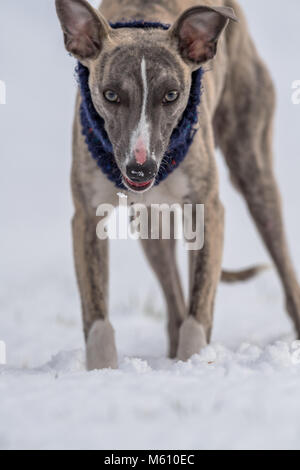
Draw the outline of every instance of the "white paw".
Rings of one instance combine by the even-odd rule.
[[[103,321],[98,319],[93,325],[88,336],[86,352],[86,366],[89,371],[109,368],[114,369],[118,369],[118,362],[114,331],[112,326],[108,320]]]
[[[207,346],[206,335],[203,326],[190,316],[189,318],[185,320],[180,329],[179,338],[179,345],[177,354],[177,358],[182,361],[186,361],[195,354],[200,353],[201,349]]]

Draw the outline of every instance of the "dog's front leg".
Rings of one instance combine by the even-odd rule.
[[[97,222],[96,217],[90,215],[83,209],[78,206],[73,221],[73,236],[75,261],[78,283],[80,291],[82,307],[84,330],[86,342],[86,355],[87,369],[90,370],[108,368],[117,368],[117,355],[113,328],[108,320],[108,240],[99,240],[96,233]]]
[[[220,278],[223,251],[224,213],[223,207],[217,196],[215,196],[205,204],[205,213],[204,232],[205,236],[204,245],[202,249],[194,251],[190,251],[190,295],[189,316],[181,326],[178,351],[177,356],[180,360],[187,360],[193,355],[199,353],[202,348],[205,347],[210,340],[213,320],[213,313],[216,291]],[[201,224],[197,224],[197,230],[203,230]]]

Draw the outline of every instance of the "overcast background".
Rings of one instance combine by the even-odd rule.
[[[0,0],[0,77],[7,85],[7,104],[0,106],[0,339],[6,341],[9,371],[31,370],[46,363],[59,351],[83,349],[79,301],[73,267],[70,222],[73,213],[69,185],[71,158],[71,132],[76,86],[74,76],[74,61],[64,50],[62,36],[52,0]],[[288,237],[296,268],[300,268],[299,176],[300,172],[299,145],[300,106],[291,104],[292,82],[300,78],[299,60],[300,38],[300,5],[298,0],[242,0],[258,50],[269,66],[276,85],[278,100],[274,145],[276,171],[282,192]],[[116,328],[120,357],[163,357],[166,349],[164,330],[164,305],[159,288],[137,244],[131,242],[112,242],[110,295],[112,320]],[[239,287],[220,287],[216,308],[213,341],[233,350],[244,341],[264,347],[279,340],[292,341],[292,329],[283,309],[283,299],[279,283],[274,273],[268,273],[255,282]],[[231,187],[222,159],[218,156],[221,179],[221,195],[226,208],[226,238],[224,268],[237,268],[258,262],[268,261],[268,257],[247,214],[243,201]],[[19,409],[11,396],[16,388],[22,387],[22,381],[5,386],[0,377],[0,412],[7,415],[7,421],[0,420],[0,447],[60,446],[52,434],[39,442],[38,409],[32,424],[31,438],[15,431],[29,422],[21,415],[27,404],[22,402]],[[146,445],[158,446],[154,429],[139,445],[133,438],[127,446]],[[245,434],[243,447],[255,445],[255,427],[251,438]],[[220,446],[234,447],[235,436],[230,440],[218,441]],[[165,446],[180,446],[179,440],[165,441]],[[88,447],[90,442],[77,438],[76,445]],[[186,266],[181,248],[180,257],[183,273]],[[298,441],[293,433],[294,441],[278,441],[278,446]],[[19,410],[15,421],[10,417],[13,409]],[[185,441],[185,446],[197,446],[197,441]],[[213,440],[206,443],[207,448],[218,444]],[[125,444],[121,438],[115,444],[117,448]],[[72,446],[70,441],[61,442],[63,447]],[[273,447],[277,441],[272,439],[266,442]],[[51,423],[53,430],[59,426],[55,420]],[[114,446],[114,441],[105,441],[106,446]],[[45,427],[51,428],[51,424],[45,421]]]

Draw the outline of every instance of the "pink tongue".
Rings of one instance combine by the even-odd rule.
[[[146,146],[142,137],[139,137],[136,143],[136,144],[134,152],[136,161],[138,164],[142,165],[146,162],[147,158],[147,151]]]

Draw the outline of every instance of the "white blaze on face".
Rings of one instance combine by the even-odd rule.
[[[143,87],[143,100],[141,113],[140,120],[136,129],[135,129],[131,138],[131,146],[130,144],[131,155],[134,155],[135,160],[138,164],[142,165],[147,161],[147,157],[150,153],[149,149],[150,147],[150,140],[149,123],[147,122],[146,111],[148,96],[148,86],[147,77],[146,62],[143,57],[141,64],[141,72]]]

